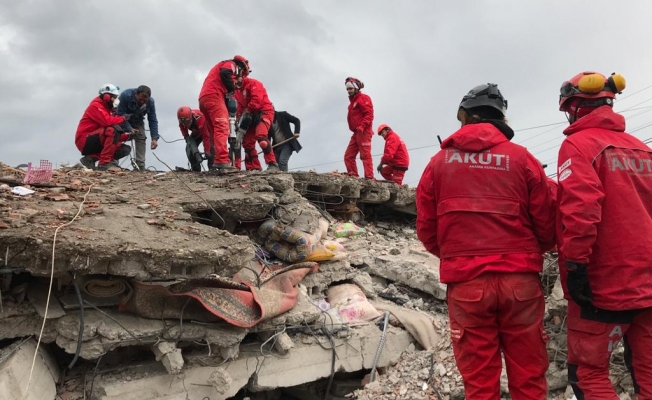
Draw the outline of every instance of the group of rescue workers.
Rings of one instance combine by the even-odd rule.
[[[619,341],[624,338],[625,357],[639,400],[652,400],[652,149],[625,131],[625,118],[612,110],[614,98],[625,88],[625,79],[617,73],[607,77],[595,72],[583,72],[564,82],[560,90],[559,109],[566,113],[570,125],[558,154],[558,183],[547,177],[540,162],[523,147],[510,142],[514,135],[505,118],[508,103],[494,83],[476,86],[463,97],[456,116],[463,126],[441,143],[441,150],[430,160],[417,187],[417,232],[426,249],[441,259],[440,280],[448,285],[447,298],[454,355],[465,385],[466,399],[500,399],[501,352],[506,364],[510,394],[513,400],[547,399],[546,372],[549,364],[543,320],[545,304],[539,276],[543,262],[542,254],[557,247],[563,291],[569,301],[567,318],[568,378],[578,400],[619,399],[609,379],[610,356]],[[261,170],[256,144],[261,148],[268,169],[287,171],[290,154],[299,149],[300,120],[286,112],[275,110],[262,83],[250,77],[249,60],[237,55],[212,67],[199,94],[199,110],[184,105],[178,109],[179,128],[187,143],[186,150],[192,169],[199,172],[204,157],[212,170],[241,169],[241,146],[246,170]],[[104,170],[117,164],[117,160],[130,154],[131,148],[123,143],[134,138],[136,150],[134,169],[145,168],[145,114],[149,123],[152,150],[156,148],[159,135],[152,90],[145,86],[120,92],[116,85],[104,85],[81,118],[75,141],[86,167]],[[359,152],[366,179],[374,179],[371,150],[373,105],[360,80],[350,77],[344,81],[350,100],[347,119],[352,135],[344,156],[347,174],[358,177],[356,158]],[[398,135],[384,123],[376,130],[385,140],[385,151],[376,170],[386,179],[400,184],[409,165],[408,149]],[[198,144],[203,143],[204,154],[197,158]]]
[[[256,143],[262,151],[267,170],[287,171],[290,155],[302,149],[297,139],[300,135],[300,120],[286,111],[276,111],[262,82],[249,77],[251,70],[245,57],[237,55],[232,58],[216,64],[207,75],[198,97],[199,110],[188,106],[179,107],[177,113],[180,131],[186,142],[186,153],[192,171],[201,171],[204,158],[210,170],[240,170],[242,166],[242,148],[245,154],[244,165],[246,170],[261,170]],[[102,170],[118,166],[118,160],[131,154],[131,147],[124,142],[134,140],[135,155],[132,159],[133,171],[145,170],[146,137],[144,119],[147,115],[151,139],[151,150],[157,149],[159,136],[155,106],[150,87],[144,86],[120,92],[119,87],[107,83],[99,89],[99,96],[93,99],[82,117],[75,136],[75,143],[82,155],[80,162],[87,168]],[[357,177],[356,157],[359,152],[364,166],[364,178],[374,179],[371,151],[373,107],[370,97],[360,92],[364,85],[357,78],[347,78],[345,84],[350,100],[347,120],[353,134],[345,153],[344,159],[348,174]],[[385,179],[401,184],[409,163],[407,148],[399,136],[387,124],[378,127],[378,132],[386,141],[385,151],[377,170]],[[205,152],[198,152],[201,143]]]
[[[457,115],[462,127],[441,143],[441,150],[430,160],[417,187],[417,235],[429,251],[441,259],[440,278],[446,284],[451,336],[456,362],[464,381],[466,399],[500,399],[501,351],[504,358],[512,400],[547,399],[546,373],[549,364],[543,320],[545,304],[539,274],[542,270],[542,253],[557,247],[561,282],[568,303],[567,326],[567,355],[568,379],[578,400],[619,400],[609,377],[610,356],[623,338],[625,359],[639,400],[652,400],[652,149],[625,131],[625,118],[612,110],[614,98],[625,88],[625,79],[617,73],[607,77],[595,72],[584,72],[563,83],[560,91],[559,110],[566,113],[569,123],[558,155],[558,183],[547,177],[539,161],[523,147],[510,142],[515,132],[506,124],[507,101],[494,83],[477,86],[462,98]]]

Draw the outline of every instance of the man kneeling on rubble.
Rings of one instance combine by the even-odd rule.
[[[180,106],[177,112],[177,116],[180,130],[186,142],[186,152],[192,171],[201,171],[201,165],[204,158],[198,149],[199,144],[203,143],[204,151],[207,156],[209,170],[213,163],[213,151],[211,148],[211,133],[203,113],[197,109],[192,109],[188,106]]]
[[[84,167],[99,170],[106,170],[110,167],[118,167],[118,160],[130,154],[131,147],[122,143],[130,139],[130,135],[123,132],[119,125],[128,120],[131,115],[127,114],[120,116],[114,115],[114,104],[119,94],[119,88],[112,84],[104,84],[99,91],[99,95],[93,99],[85,111],[79,123],[75,137],[75,143],[83,156],[80,161]],[[95,163],[99,160],[99,164],[96,168]]]
[[[382,137],[385,141],[384,153],[376,170],[388,181],[392,181],[401,186],[405,173],[408,169],[409,163],[409,156],[406,145],[400,137],[386,124],[381,124],[378,128],[378,135]]]
[[[494,83],[474,87],[461,101],[457,116],[463,126],[441,144],[442,150],[431,159],[422,176],[417,189],[417,232],[426,249],[441,259],[440,280],[448,285],[447,299],[449,312],[451,337],[457,365],[463,378],[466,399],[483,400],[500,399],[501,350],[505,360],[511,398],[515,400],[544,400],[547,396],[546,370],[549,366],[543,320],[545,304],[539,274],[542,270],[542,253],[553,246],[555,237],[554,206],[543,168],[525,148],[510,142],[515,133],[505,122],[506,101]]]

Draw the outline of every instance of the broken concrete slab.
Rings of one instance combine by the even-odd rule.
[[[223,348],[227,349],[237,345],[242,341],[248,331],[242,328],[238,328],[224,323],[203,324],[186,321],[181,327],[178,320],[156,320],[140,318],[136,316],[107,309],[105,311],[110,317],[105,316],[96,310],[86,310],[84,317],[84,331],[80,357],[89,360],[97,359],[103,354],[116,348],[134,345],[151,344],[168,341],[172,342],[181,341],[205,341],[216,350]],[[79,316],[78,311],[72,311],[57,321],[55,334],[57,345],[70,354],[75,354],[77,346],[77,338],[79,327]]]
[[[296,345],[285,358],[266,357],[262,363],[258,345],[242,345],[240,358],[221,367],[198,366],[190,360],[185,370],[176,378],[166,374],[164,370],[141,367],[130,369],[128,374],[132,377],[129,382],[121,378],[121,373],[109,373],[96,378],[93,395],[102,400],[142,400],[162,398],[170,399],[201,398],[207,397],[213,400],[223,400],[234,396],[242,387],[254,385],[253,390],[258,389],[294,386],[330,376],[333,353],[315,343],[307,345],[300,341],[296,341]],[[367,325],[352,329],[352,336],[347,340],[335,338],[337,355],[335,369],[340,372],[352,372],[371,368],[380,339],[381,332],[375,325]],[[400,355],[414,341],[406,331],[390,327],[378,366],[384,367],[397,362]],[[214,382],[230,382],[222,394],[214,386]],[[215,372],[220,371],[221,380],[216,379]],[[327,343],[326,337],[321,337],[322,342]],[[257,371],[256,379],[250,379]],[[224,377],[225,372],[231,380]],[[202,365],[207,364],[204,358]]]
[[[53,358],[44,348],[40,346],[29,385],[27,389],[36,345],[36,339],[29,339],[22,342],[16,342],[0,351],[0,398],[4,400],[31,400],[54,399],[57,393],[56,384],[59,380],[59,369]]]
[[[442,300],[446,300],[446,286],[439,281],[439,259],[433,256],[429,257],[425,260],[403,255],[399,256],[395,256],[387,255],[374,258],[373,264],[369,265],[364,269],[371,275],[376,275],[389,280],[404,284],[409,287],[420,290],[433,296],[438,299]]]
[[[312,172],[293,172],[295,190],[307,198],[331,198],[350,199],[363,204],[380,204],[407,214],[416,215],[415,189],[397,185],[393,182],[377,181],[362,179],[340,174],[319,174]]]

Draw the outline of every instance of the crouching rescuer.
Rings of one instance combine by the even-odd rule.
[[[570,124],[563,132],[566,136],[560,147],[558,160],[559,184],[558,194],[559,206],[558,235],[560,276],[565,295],[568,300],[567,331],[568,352],[567,359],[569,381],[578,400],[619,400],[609,375],[611,354],[620,341],[624,340],[624,359],[632,377],[637,400],[652,400],[652,149],[639,139],[625,132],[625,118],[612,110],[615,96],[625,88],[625,79],[617,73],[607,77],[597,72],[583,72],[564,82],[560,88],[559,110],[565,112]]]
[[[495,84],[484,84],[471,89],[460,103],[457,116],[462,127],[441,143],[441,150],[429,162],[417,187],[417,235],[428,251],[440,258],[440,280],[448,285],[447,299],[449,312],[451,337],[457,366],[463,378],[466,398],[476,400],[500,399],[501,351],[504,356],[511,398],[515,400],[547,399],[546,371],[549,366],[543,322],[545,304],[539,274],[542,270],[542,253],[553,247],[555,234],[554,205],[544,171],[534,156],[521,146],[511,143],[514,133],[505,121],[507,102]]]
[[[387,124],[381,124],[378,128],[378,133],[385,141],[384,152],[377,170],[386,180],[394,182],[401,186],[405,174],[408,169],[409,163],[409,155],[405,144],[398,134],[396,134]]]
[[[192,109],[188,106],[181,106],[177,112],[177,116],[180,130],[186,142],[186,153],[192,171],[201,171],[201,166],[204,159],[207,159],[209,170],[212,165],[214,158],[214,150],[211,145],[211,132],[204,116],[200,110],[196,109]],[[204,154],[199,151],[199,143],[203,144]]]
[[[245,154],[245,170],[262,170],[255,145],[257,142],[262,151],[269,171],[278,171],[278,165],[268,137],[269,130],[274,120],[274,109],[266,90],[261,82],[247,76],[249,72],[243,72],[237,79],[237,89],[235,93],[237,104],[239,120],[237,142],[242,144]]]
[[[100,87],[98,96],[94,98],[86,109],[79,123],[75,136],[75,144],[83,156],[80,161],[84,167],[99,170],[106,170],[111,167],[119,167],[118,160],[129,155],[132,148],[123,142],[130,140],[130,134],[124,133],[120,126],[132,116],[128,114],[116,116],[114,112],[114,105],[119,93],[119,88],[112,84],[105,84]]]

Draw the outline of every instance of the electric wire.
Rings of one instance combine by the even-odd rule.
[[[53,238],[52,253],[52,259],[50,277],[49,285],[42,325],[40,331],[35,350],[30,370],[28,381],[24,392],[23,393],[22,399],[25,400],[29,391],[38,352],[47,320],[47,316],[51,297],[54,278],[56,247],[56,241],[57,235],[60,229],[72,224],[80,214],[93,185],[91,184],[85,194],[77,212],[71,220],[58,226],[55,230]]]
[[[84,330],[85,323],[84,316],[84,312],[83,299],[76,278],[76,273],[73,276],[73,284],[78,301],[79,305],[79,312],[80,318],[78,334],[77,343],[75,354],[67,369],[70,370],[73,368],[77,361],[82,347],[82,342]]]

